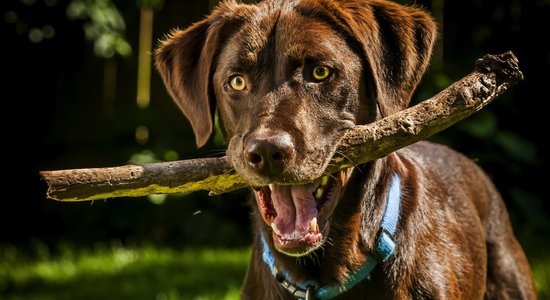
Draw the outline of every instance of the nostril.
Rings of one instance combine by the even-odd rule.
[[[274,162],[279,162],[283,161],[285,157],[283,153],[281,152],[276,152],[272,154],[272,158]]]
[[[263,159],[262,160],[262,156],[256,153],[250,153],[248,158],[249,162],[253,164],[253,165],[257,165],[261,163]]]

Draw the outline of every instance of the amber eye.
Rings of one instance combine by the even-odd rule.
[[[326,79],[330,76],[331,72],[331,71],[328,67],[324,66],[315,66],[313,70],[313,76],[315,80],[321,81]]]
[[[230,77],[230,84],[231,88],[237,91],[241,91],[245,89],[246,87],[246,82],[243,76],[239,75],[232,75],[234,76]]]

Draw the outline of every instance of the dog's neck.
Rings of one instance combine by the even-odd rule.
[[[291,294],[300,299],[309,299],[313,294],[316,299],[330,299],[351,288],[368,277],[372,271],[379,263],[384,262],[392,255],[395,249],[394,237],[397,227],[399,215],[401,192],[401,185],[399,176],[393,171],[389,184],[383,185],[387,188],[385,203],[379,211],[382,211],[379,224],[375,234],[370,233],[374,238],[374,242],[363,241],[358,244],[371,245],[366,247],[356,246],[358,252],[360,248],[365,248],[355,257],[349,253],[343,255],[351,260],[345,264],[344,278],[338,278],[334,283],[320,282],[313,277],[307,278],[293,267],[285,269],[284,265],[278,268],[273,253],[264,236],[260,234],[262,250],[262,259],[278,282]],[[321,254],[315,253],[314,257],[308,259],[315,259],[315,263],[319,269],[315,273],[322,276],[322,269],[325,261],[331,261],[329,256],[336,255],[330,251],[331,246],[327,246]],[[309,269],[311,264],[306,257],[301,263],[298,259],[298,268]],[[368,173],[376,173],[376,166],[372,165]],[[367,199],[362,199],[360,206]],[[344,208],[352,203],[345,203]],[[357,260],[362,260],[357,267]],[[369,188],[369,184],[365,184],[365,188]],[[345,214],[345,210],[339,214]],[[376,186],[372,188],[382,188]],[[378,199],[370,199],[375,201]]]

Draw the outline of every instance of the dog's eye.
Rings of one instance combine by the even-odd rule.
[[[313,78],[316,80],[321,81],[326,79],[330,76],[331,72],[331,71],[328,67],[324,66],[315,66],[313,70]]]
[[[234,76],[230,77],[230,84],[231,88],[237,91],[241,91],[245,89],[246,87],[246,82],[243,76],[239,75],[232,75]]]

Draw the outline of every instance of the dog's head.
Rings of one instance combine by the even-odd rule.
[[[169,92],[192,125],[198,146],[205,144],[213,130],[214,111],[218,111],[223,132],[229,142],[227,156],[237,172],[254,185],[259,212],[266,224],[264,232],[271,226],[274,246],[281,252],[295,256],[305,255],[320,246],[327,235],[331,216],[338,202],[340,192],[345,185],[349,172],[345,171],[326,175],[325,170],[346,130],[358,124],[364,124],[407,107],[414,90],[428,63],[435,36],[435,24],[423,10],[380,0],[268,0],[256,5],[246,5],[227,0],[216,8],[209,17],[185,30],[174,31],[160,46],[156,54],[156,64]]]

